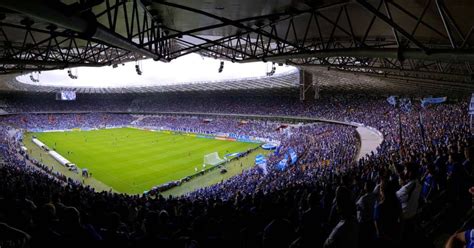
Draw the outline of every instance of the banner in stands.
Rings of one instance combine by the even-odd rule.
[[[400,106],[401,110],[407,113],[411,112],[412,108],[412,104],[410,99],[408,98],[404,98],[400,99]]]
[[[387,101],[390,105],[395,106],[397,102],[396,96],[389,96],[387,99]]]
[[[266,150],[273,150],[277,148],[277,145],[275,144],[270,143],[266,143],[261,146],[261,147]]]
[[[281,147],[282,146],[278,146],[274,153],[274,155],[279,156]]]
[[[276,166],[278,170],[283,171],[287,168],[288,164],[287,165],[288,161],[288,157],[289,156],[285,155],[285,158],[280,161],[277,165],[278,166]]]
[[[255,159],[255,163],[258,167],[261,172],[265,175],[267,175],[268,174],[267,167],[266,159],[264,155],[260,154],[258,154]]]
[[[424,107],[425,107],[430,104],[437,104],[445,102],[447,99],[447,97],[439,97],[435,98],[431,97],[426,97],[428,98],[423,98],[421,101],[421,106]]]
[[[291,165],[292,165],[296,163],[298,158],[296,153],[293,148],[289,148],[289,151],[288,152],[290,156],[291,160]]]

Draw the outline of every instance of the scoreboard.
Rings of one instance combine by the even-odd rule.
[[[76,100],[76,92],[71,90],[63,90],[57,93],[56,94],[56,100],[68,101],[72,101]]]

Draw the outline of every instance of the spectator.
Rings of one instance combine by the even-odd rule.
[[[324,244],[324,248],[339,247],[358,247],[359,232],[355,215],[355,208],[354,204],[352,200],[351,193],[346,187],[341,186],[337,188],[336,195],[336,202],[337,210],[341,218],[338,224],[333,229],[329,236],[326,240]]]
[[[72,207],[65,207],[62,211],[62,218],[63,222],[61,224],[61,243],[66,246],[71,247],[90,247],[95,245],[97,241],[101,240],[101,237],[97,234],[95,230],[82,225],[80,218],[80,213],[76,208]]]
[[[0,246],[3,247],[29,247],[29,242],[31,238],[31,236],[24,232],[10,226],[5,223],[0,222]]]
[[[413,163],[409,163],[405,165],[405,174],[401,175],[401,184],[402,186],[396,193],[402,207],[402,216],[405,221],[409,221],[413,219],[416,214],[417,213],[421,190],[421,186],[418,182],[417,170],[416,165],[412,164]]]
[[[467,247],[465,248],[470,248],[474,247],[474,229],[471,229],[464,231],[454,234],[450,237],[445,245],[445,248],[462,248]]]
[[[265,227],[263,235],[263,248],[285,248],[289,247],[292,239],[291,238],[293,235],[290,222],[285,219],[274,219]]]
[[[50,242],[75,246],[81,244],[135,247],[147,246],[182,247],[186,245],[204,247],[218,246],[223,247],[261,247],[263,234],[266,245],[277,243],[284,246],[298,236],[293,246],[307,247],[328,237],[326,231],[335,226],[327,242],[327,246],[336,245],[346,233],[350,240],[358,239],[345,231],[357,228],[358,222],[370,219],[370,204],[365,204],[370,188],[366,182],[383,182],[375,188],[377,201],[373,219],[376,227],[377,247],[407,244],[400,239],[400,223],[402,208],[395,192],[400,187],[400,199],[404,202],[403,217],[410,217],[417,212],[415,188],[409,195],[410,186],[421,180],[423,174],[440,175],[438,189],[453,192],[456,200],[462,197],[460,193],[468,186],[470,159],[462,163],[460,151],[471,144],[465,101],[430,106],[423,111],[424,143],[419,130],[419,117],[416,111],[401,114],[402,129],[398,123],[398,111],[389,107],[384,98],[354,95],[323,97],[315,104],[300,104],[298,99],[262,97],[254,98],[227,97],[223,98],[146,98],[134,100],[80,101],[68,104],[56,104],[46,101],[13,101],[12,108],[28,111],[37,110],[41,111],[56,110],[68,111],[93,110],[91,114],[20,114],[0,117],[0,151],[4,161],[0,165],[0,220],[32,236],[30,246],[37,247],[46,240],[38,236],[51,237]],[[79,127],[87,129],[125,125],[210,134],[224,132],[234,136],[254,136],[281,141],[279,152],[268,156],[268,175],[263,175],[253,168],[222,182],[179,197],[163,198],[158,190],[142,196],[133,196],[108,192],[98,192],[55,171],[19,150],[23,130],[64,129]],[[173,111],[184,111],[279,115],[291,115],[357,122],[376,128],[383,134],[384,141],[376,151],[356,162],[360,142],[354,127],[329,124],[303,124],[289,125],[277,121],[245,120],[221,116],[210,119],[198,116],[106,114],[96,111],[124,110],[129,108],[136,112]],[[298,161],[282,170],[276,167],[291,147],[298,155]],[[333,200],[335,205],[334,225],[327,222]],[[356,220],[353,200],[358,196],[362,199]],[[461,215],[465,213],[461,207],[446,212]],[[427,191],[428,199],[434,196],[429,186]],[[413,169],[403,167],[409,161]],[[345,202],[341,195],[350,195]],[[361,226],[360,237],[365,235]],[[347,211],[350,204],[353,211]]]
[[[401,238],[401,221],[402,209],[399,201],[396,195],[392,185],[385,182],[380,185],[380,191],[379,200],[375,206],[374,215],[377,238],[377,243],[376,247],[396,247],[400,244]]]
[[[427,167],[427,169],[426,174],[423,176],[422,181],[422,186],[421,195],[422,201],[426,203],[432,200],[433,198],[437,193],[439,189],[436,173],[434,165],[430,164]]]
[[[372,247],[372,242],[375,238],[374,213],[374,209],[376,202],[376,196],[374,192],[374,186],[375,186],[373,182],[369,180],[364,183],[363,195],[360,197],[356,203],[357,213],[357,219],[359,224],[360,230],[360,247]]]

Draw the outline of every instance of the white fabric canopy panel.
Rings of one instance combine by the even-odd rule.
[[[39,74],[35,73],[33,78],[36,80],[31,80],[30,74],[21,75],[16,78],[20,83],[36,86],[42,86],[72,88],[117,88],[148,87],[170,85],[211,83],[250,78],[266,77],[271,70],[273,64],[260,62],[242,64],[225,61],[222,73],[218,73],[221,61],[201,56],[197,54],[190,54],[167,63],[150,60],[138,61],[142,75],[138,75],[135,67],[138,63],[134,62],[119,64],[115,69],[111,66],[99,67],[80,67],[71,69],[72,75],[79,77],[76,79],[71,79],[68,75],[68,69],[60,70],[44,71]],[[276,65],[276,71],[274,75],[287,74],[298,69],[291,66],[280,66]]]

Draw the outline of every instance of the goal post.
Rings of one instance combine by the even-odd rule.
[[[212,153],[211,153],[204,156],[204,165],[209,165],[214,166],[222,163],[226,161],[225,160],[219,157],[218,153],[216,152]]]

